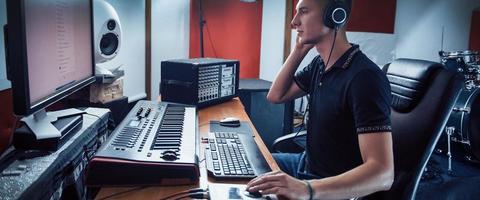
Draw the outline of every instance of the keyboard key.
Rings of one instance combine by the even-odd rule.
[[[210,146],[210,150],[212,151],[216,151],[216,147],[214,143],[211,143]]]

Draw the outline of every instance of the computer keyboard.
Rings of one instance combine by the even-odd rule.
[[[210,132],[209,135],[208,146],[206,149],[205,154],[206,163],[208,172],[215,178],[246,178],[250,179],[256,177],[256,174],[250,162],[247,157],[247,154],[239,136],[236,132]]]

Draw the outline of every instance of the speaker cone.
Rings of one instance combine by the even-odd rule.
[[[117,35],[113,33],[108,33],[104,35],[103,36],[100,42],[100,49],[102,53],[103,54],[108,56],[113,54],[117,50],[119,42]]]

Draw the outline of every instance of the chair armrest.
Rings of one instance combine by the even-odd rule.
[[[292,133],[278,138],[273,142],[272,147],[273,152],[282,153],[300,153],[304,151],[305,150],[304,148],[306,144],[306,131],[301,131],[297,134],[298,133]]]

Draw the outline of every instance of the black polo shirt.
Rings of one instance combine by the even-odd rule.
[[[386,132],[391,131],[390,112],[391,95],[389,82],[384,72],[364,54],[360,51],[358,45],[354,45],[341,56],[332,67],[325,71],[324,63],[320,56],[315,57],[310,64],[296,74],[294,80],[300,88],[309,94],[309,118],[307,126],[307,164],[310,171],[321,177],[328,177],[343,173],[363,163],[359,148],[358,134],[377,132]]]

